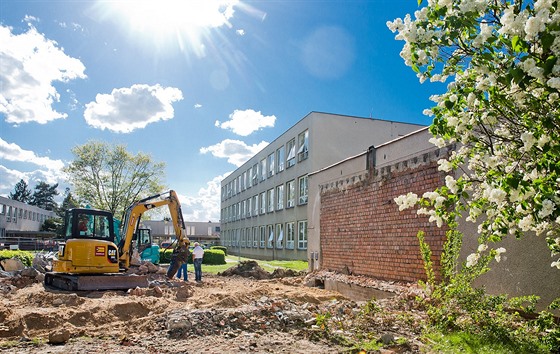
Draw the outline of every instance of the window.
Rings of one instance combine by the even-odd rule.
[[[272,188],[267,191],[267,212],[273,212],[274,210],[274,189]]]
[[[251,187],[252,179],[252,168],[249,168],[246,172],[246,182],[245,184],[247,189]]]
[[[298,162],[305,160],[308,156],[308,130],[305,130],[305,131],[299,134],[298,137],[299,150],[298,151]]]
[[[243,247],[247,246],[246,245],[245,229],[241,229],[241,242],[240,246]]]
[[[267,164],[266,158],[263,158],[260,163],[260,181],[262,181],[266,180],[267,172],[266,164]]]
[[[273,248],[274,246],[274,229],[273,225],[269,225],[267,226],[268,232],[268,239],[267,248]]]
[[[207,235],[210,236],[212,235],[212,228],[213,230],[212,226],[209,226],[207,229]]]
[[[251,216],[252,210],[252,198],[248,198],[246,201],[246,216],[249,217]]]
[[[288,222],[290,223],[286,223],[286,249],[294,249],[295,231],[295,223],[293,222]]]
[[[258,182],[258,164],[254,164],[252,168],[252,184],[253,186],[257,184]]]
[[[304,204],[306,204],[308,200],[308,179],[307,175],[303,176],[298,179],[299,193],[299,198],[298,203],[299,205]]]
[[[253,228],[249,227],[247,228],[246,229],[246,236],[247,240],[246,245],[248,248],[252,247],[253,243],[252,238],[252,229]]]
[[[264,248],[265,246],[265,237],[266,231],[265,226],[260,226],[260,248]]]
[[[276,248],[280,248],[279,249],[283,248],[283,225],[281,224],[276,224]]]
[[[268,157],[268,177],[272,177],[274,175],[275,169],[275,154],[273,151]]]
[[[298,224],[298,249],[307,249],[307,222],[306,220],[304,221],[299,221]]]
[[[276,197],[277,201],[276,206],[276,210],[280,210],[283,209],[284,197],[284,186],[283,184],[276,187]]]
[[[267,205],[266,202],[266,192],[262,192],[260,195],[260,214],[265,214],[266,212]]]
[[[296,148],[295,143],[295,139],[291,139],[287,144],[287,148],[286,149],[288,153],[286,164],[286,168],[288,168],[294,165],[295,165],[295,150]]]
[[[259,213],[258,196],[259,195],[255,195],[254,197],[253,195],[253,207],[254,213],[253,211],[253,216],[257,216]]]
[[[245,185],[247,177],[246,179],[246,171],[244,171],[241,176],[240,183],[240,191],[244,191],[246,189]]]
[[[243,220],[246,216],[246,202],[244,199],[241,203],[241,217]]]
[[[278,149],[277,149],[276,153],[277,169],[277,173],[282,172],[284,169],[285,149],[285,147],[283,146]]]
[[[258,227],[253,227],[253,247],[256,248],[258,247]]]
[[[295,205],[295,180],[292,180],[287,182],[287,200],[286,204],[287,208],[294,207]]]

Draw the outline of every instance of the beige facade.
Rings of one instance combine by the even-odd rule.
[[[419,129],[421,125],[316,112],[311,112],[221,182],[221,227],[222,245],[228,247],[229,253],[257,259],[282,259],[305,260],[308,256],[308,233],[314,231],[308,222],[308,214],[318,203],[309,192],[310,186],[308,180],[309,174],[348,157],[367,150],[371,144],[380,144]]]
[[[185,227],[186,235],[191,242],[199,242],[206,246],[218,245],[220,242],[220,223],[208,221],[210,222],[185,222]],[[160,245],[163,243],[172,241],[176,239],[175,230],[171,221],[159,220],[143,220],[140,225],[140,228],[145,228],[150,229],[153,241]]]
[[[15,200],[0,196],[0,249],[12,247],[31,249],[51,248],[53,244],[44,240],[45,238],[54,239],[56,235],[50,232],[43,232],[39,231],[45,220],[56,217],[55,211],[50,211]]]

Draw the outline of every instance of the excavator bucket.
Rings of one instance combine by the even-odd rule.
[[[114,290],[125,290],[138,287],[148,287],[149,283],[146,275],[124,274],[110,274],[88,275],[79,275],[60,273],[52,273],[46,273],[44,282],[46,286],[58,289],[70,291],[78,291],[82,290],[91,291]]]
[[[182,264],[183,263],[175,260],[172,260],[166,274],[169,279],[172,279],[175,275]]]

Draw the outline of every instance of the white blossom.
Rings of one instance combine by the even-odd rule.
[[[501,259],[501,254],[506,252],[506,249],[502,247],[501,247],[497,249],[496,248],[496,253],[495,258],[496,262],[498,262],[499,263]]]
[[[480,256],[478,253],[473,253],[468,256],[467,255],[467,259],[466,266],[470,268],[477,264]]]
[[[538,214],[540,218],[544,218],[552,214],[556,208],[554,202],[548,199],[547,199],[542,202],[542,207]]]
[[[399,211],[401,211],[410,208],[415,205],[418,201],[418,196],[414,193],[409,192],[405,195],[401,195],[393,199],[399,206]]]

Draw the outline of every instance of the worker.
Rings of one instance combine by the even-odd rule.
[[[167,272],[168,279],[172,279],[175,275],[174,269],[177,269],[177,264],[181,264],[180,265],[177,272],[177,277],[180,278],[183,274],[184,281],[188,281],[187,264],[189,256],[189,252],[188,245],[186,241],[181,241],[172,253],[170,265]]]
[[[203,249],[198,242],[195,242],[194,247],[192,254],[193,261],[195,273],[195,281],[197,282],[201,282],[202,280],[202,272],[201,268],[203,260],[204,255],[204,251]]]

